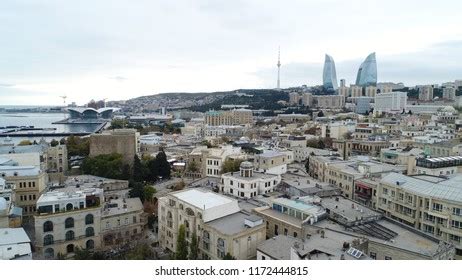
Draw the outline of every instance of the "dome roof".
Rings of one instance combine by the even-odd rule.
[[[0,211],[5,210],[6,210],[7,206],[7,203],[5,198],[1,197],[0,198]]]
[[[245,161],[240,164],[240,168],[247,169],[251,169],[253,168],[253,164],[252,163],[248,161]]]

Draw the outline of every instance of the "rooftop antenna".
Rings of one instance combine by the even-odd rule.
[[[277,84],[277,89],[280,89],[280,65],[281,67],[280,58],[280,47],[278,47],[278,60],[277,65],[278,69]]]

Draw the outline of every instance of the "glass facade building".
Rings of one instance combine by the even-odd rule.
[[[375,52],[370,54],[369,54],[363,63],[361,64],[357,74],[356,83],[356,85],[364,87],[367,86],[376,86],[377,84],[377,68],[376,57]]]
[[[331,56],[326,54],[325,59],[323,71],[323,85],[324,89],[329,90],[337,90],[338,87],[337,80],[336,72],[335,63],[332,57]]]

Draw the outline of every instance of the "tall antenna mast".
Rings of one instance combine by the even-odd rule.
[[[280,89],[280,65],[281,67],[280,58],[280,47],[278,47],[278,60],[277,65],[278,69],[277,80],[277,89]]]

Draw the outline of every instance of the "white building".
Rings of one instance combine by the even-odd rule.
[[[31,242],[29,238],[23,228],[0,228],[0,260],[32,260]]]
[[[253,164],[249,162],[242,162],[240,168],[240,172],[232,172],[221,175],[221,192],[241,198],[251,198],[261,194],[271,193],[277,185],[281,182],[281,175],[276,175],[254,172]]]
[[[402,112],[402,110],[406,108],[407,98],[407,93],[405,92],[391,92],[389,93],[385,93],[377,94],[375,97],[375,101],[374,110],[378,112],[388,112],[392,113],[394,112],[398,113]]]

